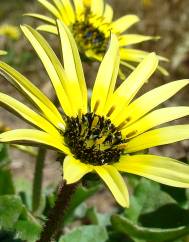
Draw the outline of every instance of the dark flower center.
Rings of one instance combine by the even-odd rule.
[[[117,130],[115,126],[111,122],[110,120],[92,113],[88,113],[79,117],[66,117],[66,128],[63,134],[65,142],[70,149],[76,159],[79,159],[81,162],[93,165],[111,164],[119,161],[120,156],[123,152],[123,144],[126,141],[122,139],[121,132]]]
[[[95,54],[101,54],[105,53],[107,47],[108,41],[108,40],[105,36],[105,34],[95,27],[87,20],[83,21],[84,22],[77,21],[73,24],[72,29],[74,36],[81,53],[86,54],[84,53],[88,50],[92,50]]]

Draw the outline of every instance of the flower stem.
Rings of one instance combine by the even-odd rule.
[[[45,223],[40,239],[36,242],[49,242],[53,241],[53,240],[59,232],[61,230],[64,218],[64,216],[72,196],[74,193],[77,186],[76,182],[75,184],[67,185],[65,180],[63,180],[60,185],[58,192],[57,197],[55,204],[55,206],[50,210],[46,224]]]
[[[41,195],[42,188],[43,172],[44,164],[46,153],[46,149],[41,147],[40,146],[36,160],[35,170],[34,177],[33,185],[32,202],[32,209],[33,213],[37,211],[40,205]]]

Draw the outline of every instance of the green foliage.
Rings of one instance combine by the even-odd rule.
[[[17,221],[22,211],[22,204],[21,200],[18,196],[10,195],[3,195],[5,196],[0,196],[0,227],[4,229],[9,229],[14,226],[14,225]]]
[[[1,168],[7,165],[10,161],[9,155],[8,152],[8,146],[4,144],[0,144],[0,168]]]
[[[81,205],[83,209],[82,203],[94,194],[96,193],[99,188],[98,186],[90,187],[92,188],[87,188],[80,186],[79,186],[76,191],[72,198],[69,206],[66,212],[64,219],[64,223],[66,223],[73,219],[73,215],[76,208],[78,208],[79,205]]]
[[[82,226],[76,229],[75,229],[70,233],[60,238],[59,242],[104,242],[108,239],[108,235],[106,230],[105,227],[101,226],[93,225],[90,225],[86,226]]]
[[[115,230],[120,233],[128,235],[134,238],[151,242],[151,241],[156,242],[172,241],[176,239],[184,236],[188,234],[189,232],[189,226],[185,226],[179,227],[172,229],[158,229],[146,228],[133,223],[129,220],[125,218],[118,215],[113,215],[112,218],[112,225]]]

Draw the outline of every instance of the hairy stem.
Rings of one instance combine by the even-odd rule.
[[[55,206],[50,210],[46,224],[45,223],[40,239],[36,242],[49,242],[53,241],[57,234],[61,229],[63,222],[65,213],[67,209],[70,202],[71,198],[75,191],[77,184],[75,183],[76,184],[67,185],[65,180],[63,180],[60,185],[58,192],[57,197],[55,204]]]
[[[40,205],[41,197],[42,188],[43,172],[44,164],[46,153],[46,149],[41,147],[40,146],[36,160],[35,170],[34,177],[33,185],[32,202],[32,209],[33,213],[37,211]]]

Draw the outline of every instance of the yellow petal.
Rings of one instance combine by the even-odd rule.
[[[133,124],[127,127],[121,131],[123,136],[124,137],[128,135],[129,134],[135,134],[131,137],[133,137],[142,133],[159,125],[184,117],[189,115],[189,107],[180,106],[178,107],[171,107],[159,109],[152,112],[143,117]]]
[[[120,55],[121,59],[128,61],[139,62],[140,62],[149,54],[148,52],[136,49],[122,48],[120,48]],[[167,58],[160,56],[158,56],[159,60],[162,61],[166,61],[167,63],[168,59]]]
[[[126,46],[139,43],[150,40],[157,39],[159,38],[157,37],[151,36],[147,36],[135,34],[127,34],[120,36],[119,43],[119,44],[122,48],[122,46]]]
[[[39,0],[37,1],[41,4],[48,10],[57,18],[61,18],[61,16],[59,12],[56,7],[52,6],[54,5],[52,4],[46,0]]]
[[[123,156],[119,162],[113,165],[120,171],[134,174],[148,178],[157,182],[172,186],[185,188],[189,188],[189,165],[183,164],[180,162],[176,160],[167,157],[163,157],[152,155],[135,155],[131,156]]]
[[[68,17],[69,17],[70,22],[73,23],[75,22],[75,14],[71,3],[70,0],[60,0],[65,9],[66,12]]]
[[[36,18],[40,20],[51,24],[56,25],[56,22],[53,18],[45,16],[46,15],[31,13],[26,13],[28,14],[24,14],[24,16],[28,16]]]
[[[59,60],[47,42],[37,31],[33,29],[29,26],[21,26],[22,30],[27,38],[30,42],[33,47],[41,60],[48,74],[56,92],[58,98],[62,107],[66,114],[70,116],[74,114],[70,104],[69,95],[70,90],[66,90],[66,84],[68,80],[66,77],[64,70]]]
[[[118,125],[126,120],[129,120],[126,125],[129,125],[143,116],[154,108],[162,103],[167,100],[174,95],[181,89],[185,86],[189,84],[189,80],[178,80],[180,81],[176,81],[168,83],[152,90],[146,93],[134,101],[119,114],[115,120],[115,124]]]
[[[106,111],[108,112],[111,107],[115,107],[115,111],[112,114],[111,118],[112,120],[117,119],[117,115],[124,109],[135,96],[140,89],[143,85],[153,73],[156,69],[158,64],[158,60],[157,56],[153,53],[151,53],[145,58],[129,76],[116,90],[113,95],[110,105]]]
[[[12,109],[14,111],[20,116],[34,125],[47,132],[47,133],[56,134],[58,135],[59,133],[57,129],[45,119],[41,116],[25,105],[13,98],[3,93],[0,93],[0,103],[1,103],[7,107]]]
[[[127,188],[125,183],[123,179],[117,170],[113,166],[105,165],[103,166],[94,166],[94,168],[95,170],[108,187],[112,193],[116,200],[121,206],[125,207],[129,207],[129,196]]]
[[[71,90],[69,94],[71,102],[72,102],[72,109],[75,109],[74,112],[78,112],[78,110],[82,109],[84,113],[87,112],[87,89],[84,76],[82,65],[77,47],[76,43],[68,28],[64,24],[57,20],[57,24],[59,32],[61,43],[63,58],[64,64],[64,68],[68,78],[69,78],[69,81],[67,81],[67,90]]]
[[[84,13],[84,5],[83,0],[73,0],[76,12],[77,16],[78,17]]]
[[[144,133],[132,139],[127,143],[126,148],[126,152],[130,153],[142,150],[156,146],[168,144],[177,142],[182,140],[189,139],[189,125],[173,125],[175,126],[170,126],[157,129]]]
[[[111,6],[109,4],[105,4],[104,16],[104,20],[107,22],[111,22],[113,18],[113,10]]]
[[[63,164],[63,177],[67,182],[67,184],[71,184],[77,182],[85,175],[90,172],[92,172],[93,169],[91,165],[85,164],[83,163],[71,156],[68,156],[64,159]]]
[[[61,151],[65,153],[66,154],[70,154],[70,152],[68,148],[64,145],[63,144],[63,137],[60,136],[62,135],[57,136],[46,133],[42,131],[31,129],[16,129],[18,130],[13,130],[5,132],[0,134],[0,143],[3,142],[20,143],[31,142],[35,144],[43,144],[52,147]]]
[[[91,110],[96,112],[99,115],[103,115],[103,112],[105,107],[111,99],[114,89],[118,73],[119,67],[119,49],[117,37],[114,35],[112,35],[111,38],[110,46],[100,66],[94,86],[92,95],[91,104]]]
[[[112,26],[113,30],[113,32],[120,33],[124,32],[125,31],[140,20],[138,17],[139,16],[133,15],[127,15],[125,16],[124,16],[120,18],[114,22],[113,22]]]
[[[45,24],[38,26],[37,29],[39,31],[41,31],[54,34],[57,35],[58,35],[58,31],[56,26]]]
[[[44,114],[48,119],[52,123],[57,127],[60,125],[64,124],[64,122],[60,114],[52,102],[34,85],[26,78],[14,69],[5,63],[1,62],[0,61],[0,66],[1,74],[13,85],[26,96],[26,98],[32,101]]]
[[[70,17],[65,9],[64,5],[63,5],[61,0],[51,0],[55,3],[54,4],[59,12],[61,17],[59,19],[63,21],[64,21],[64,23],[68,25],[72,23]]]
[[[91,0],[91,11],[94,15],[98,16],[102,16],[104,11],[104,0]]]

